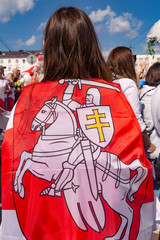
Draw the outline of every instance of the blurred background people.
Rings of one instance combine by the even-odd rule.
[[[13,79],[14,81],[14,77],[12,73],[8,73],[10,74],[7,74],[6,78],[10,87],[10,91],[7,95],[7,110],[10,111],[11,111],[14,105],[15,97],[15,87]]]
[[[7,107],[7,92],[9,92],[9,86],[5,77],[4,72],[4,68],[1,64],[0,66],[0,107],[4,109],[8,108]]]
[[[146,62],[143,62],[141,65],[141,69],[142,70],[138,71],[137,76],[137,78],[139,82],[139,90],[140,92],[143,86],[144,86],[146,82],[145,81],[145,77],[146,75],[145,70],[146,66]]]
[[[16,68],[15,67],[12,71],[13,75],[13,79],[14,83],[18,82],[18,81],[20,78],[20,70]],[[15,98],[14,102],[16,103],[20,95],[21,91],[22,91],[21,84],[17,85],[19,84],[15,84]]]

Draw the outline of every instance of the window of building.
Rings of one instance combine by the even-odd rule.
[[[16,63],[19,63],[19,59],[16,59]]]
[[[34,56],[31,56],[31,64],[35,63],[34,62]]]
[[[8,71],[11,71],[11,67],[8,67]]]
[[[1,60],[1,63],[3,63],[3,60]]]
[[[22,62],[25,63],[25,59],[23,59]]]
[[[11,63],[11,59],[8,59],[8,63]]]

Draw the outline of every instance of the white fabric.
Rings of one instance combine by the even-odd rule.
[[[13,128],[13,120],[16,107],[17,103],[16,103],[13,108],[10,114],[9,120],[7,124],[6,130]]]
[[[7,85],[7,81],[3,79],[0,79],[0,98],[4,101],[5,96],[4,91]]]
[[[16,211],[14,210],[2,210],[2,219],[3,221],[1,226],[0,227],[0,239],[3,240],[26,240],[26,239],[23,235],[22,231],[21,231],[17,217]],[[2,235],[3,233],[3,237],[2,239]]]
[[[1,108],[0,109],[0,128],[4,130],[6,129],[7,124],[10,117],[10,111],[7,111]]]
[[[151,105],[152,118],[153,120],[154,126],[156,130],[158,136],[160,137],[160,105],[159,107],[160,103],[160,84],[156,89],[154,94],[152,98]]]
[[[154,222],[153,231],[158,230],[160,229],[160,202],[156,195],[154,193],[154,215],[155,221]]]
[[[160,98],[160,86],[156,88],[152,86],[144,85],[140,93],[141,104],[142,114],[144,121],[146,125],[146,129],[148,133],[152,133],[150,135],[150,139],[152,143],[156,146],[156,149],[152,154],[146,153],[147,158],[154,159],[159,156],[160,150],[160,137],[157,133],[156,129],[159,130],[160,128],[160,112],[159,108]],[[159,192],[158,188],[155,188],[154,191],[154,220],[155,218],[154,225],[154,229],[152,230],[159,230],[160,228],[160,202],[156,195],[156,191],[158,191],[159,196]],[[159,133],[160,134],[160,130]]]
[[[153,213],[155,205],[152,204],[154,203],[145,203],[147,204],[143,204],[140,211],[140,223],[139,232],[137,237],[136,240],[151,240],[152,238],[153,224],[152,226],[153,222]]]
[[[157,111],[158,109],[159,111],[158,100],[156,104],[154,99],[154,103],[152,107],[151,106],[152,97],[156,96],[155,95],[156,88],[152,86],[144,85],[140,93],[141,109],[143,118],[146,125],[146,129],[148,133],[152,133],[150,135],[150,139],[152,143],[156,146],[156,150],[152,153],[150,154],[146,153],[148,158],[153,159],[154,159],[159,156],[160,150],[160,136],[157,135],[153,121],[152,117],[152,108],[154,108],[155,110],[153,111],[154,119],[155,119],[154,121],[157,121]],[[156,110],[155,107],[156,106],[158,107]]]
[[[135,114],[140,126],[142,132],[144,131],[146,127],[144,122],[142,118],[142,115],[140,109],[140,105],[138,89],[135,82],[131,79],[127,78],[121,78],[113,81],[113,82],[118,83],[119,83],[123,92],[131,106]]]

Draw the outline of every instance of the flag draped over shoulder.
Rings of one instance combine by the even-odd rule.
[[[151,240],[153,220],[153,193],[152,170],[150,162],[145,158],[140,128],[133,112],[118,84],[108,82],[98,79],[88,80],[62,80],[54,82],[40,83],[30,86],[24,87],[18,102],[13,111],[6,131],[2,148],[2,239],[55,240],[79,240],[126,239],[130,240],[139,239]]]

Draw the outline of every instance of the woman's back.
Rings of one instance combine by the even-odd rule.
[[[150,162],[145,158],[142,139],[139,125],[131,108],[118,84],[109,82],[108,69],[98,45],[98,41],[91,20],[82,10],[72,7],[59,9],[51,16],[46,25],[44,37],[44,78],[42,82],[24,87],[16,106],[12,112],[14,116],[10,119],[3,144],[2,151],[2,189],[3,193],[2,208],[3,215],[2,219],[3,237],[8,240],[12,236],[24,236],[30,240],[75,240],[120,239],[123,235],[123,239],[143,239],[145,234],[151,240],[153,217],[151,213],[148,217],[146,209],[152,212],[153,194]],[[142,222],[140,218],[150,220]]]

